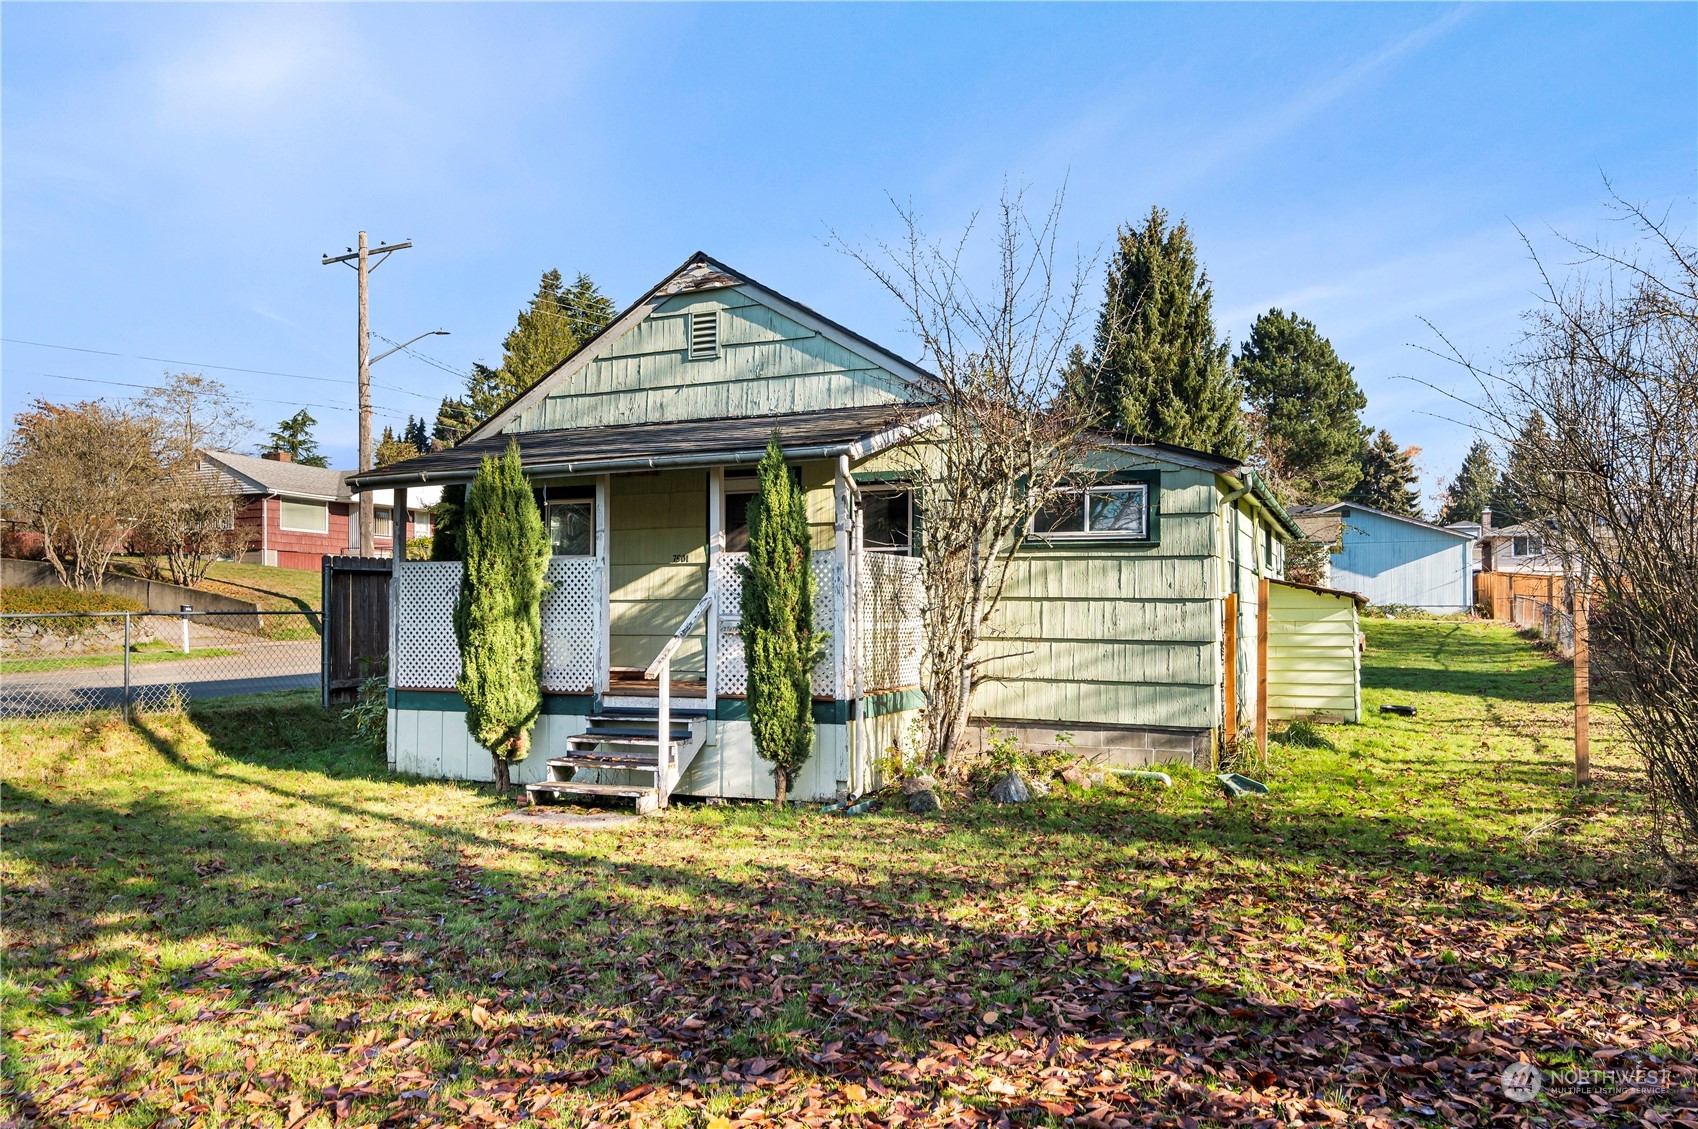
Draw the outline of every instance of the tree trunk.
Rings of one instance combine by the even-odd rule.
[[[786,773],[781,770],[775,773],[776,794],[774,803],[776,807],[782,809],[787,804],[788,782]]]
[[[503,798],[509,797],[511,791],[510,762],[502,756],[493,756],[493,768],[494,784],[497,794]]]

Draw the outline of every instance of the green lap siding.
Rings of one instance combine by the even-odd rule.
[[[1129,727],[1210,728],[1217,724],[1220,648],[1217,490],[1213,474],[1186,468],[1162,468],[1159,545],[1030,540],[1011,566],[1008,584],[982,652],[993,659],[974,701],[974,714],[987,718]]]
[[[612,477],[609,508],[610,598],[610,654],[613,668],[641,669],[647,666],[706,591],[707,477],[703,470],[683,470]],[[705,676],[704,649],[700,631],[685,643],[673,660],[674,676],[698,678]]]
[[[524,412],[508,431],[527,431],[693,419],[759,416],[896,402],[914,395],[894,374],[761,302],[739,287],[670,297],[559,388]],[[720,353],[711,359],[686,359],[689,313],[718,312]]]
[[[1324,717],[1354,722],[1360,718],[1358,624],[1356,604],[1349,596],[1318,592],[1274,582],[1270,587],[1268,664],[1269,716],[1276,719]]]

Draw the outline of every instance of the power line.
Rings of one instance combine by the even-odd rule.
[[[159,390],[160,385],[154,385],[75,376],[38,371],[27,371],[26,375],[78,382],[139,389],[149,391]],[[269,403],[304,408],[352,412],[357,409],[348,406],[273,399],[254,397],[239,393],[230,393],[232,398],[249,403]],[[402,419],[401,413],[392,409],[373,409],[396,419]]]
[[[344,379],[285,372],[201,363],[116,352],[85,347],[80,347],[5,337],[0,337],[0,341],[46,348],[184,366],[195,368],[271,376],[341,385],[346,384]],[[396,386],[374,382],[373,386],[431,401],[434,397]],[[465,374],[455,373],[459,377]]]

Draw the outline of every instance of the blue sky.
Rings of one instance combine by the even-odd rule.
[[[374,239],[416,241],[373,275],[372,329],[397,340],[440,325],[454,334],[421,346],[451,369],[499,359],[499,340],[546,267],[588,272],[622,306],[699,248],[903,353],[915,352],[897,310],[862,269],[826,244],[832,228],[860,243],[896,232],[887,194],[912,201],[936,232],[954,232],[1011,179],[1043,197],[1067,183],[1063,238],[1092,254],[1154,203],[1188,219],[1216,290],[1217,328],[1239,343],[1256,314],[1276,304],[1312,317],[1359,373],[1371,423],[1423,448],[1424,487],[1453,472],[1470,439],[1453,406],[1419,381],[1457,385],[1457,373],[1411,345],[1435,343],[1422,317],[1481,357],[1509,348],[1538,282],[1515,226],[1563,260],[1548,231],[1613,238],[1602,173],[1627,196],[1669,208],[1689,232],[1698,188],[1698,5],[629,5],[10,5],[2,7],[0,293],[4,337],[125,354],[115,357],[6,342],[0,349],[6,419],[33,397],[125,396],[129,389],[59,378],[147,383],[190,362],[291,376],[217,370],[266,425],[309,403],[335,465],[353,465],[353,272],[318,264],[365,228]],[[379,423],[433,410],[456,377],[400,354],[375,368]]]

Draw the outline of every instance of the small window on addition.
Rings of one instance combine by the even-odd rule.
[[[708,311],[688,314],[689,343],[688,354],[690,360],[709,359],[719,356],[719,320],[717,311]]]
[[[590,486],[549,486],[538,489],[538,500],[543,512],[551,543],[551,553],[556,556],[591,556],[595,553],[594,530],[594,488]]]
[[[866,551],[906,555],[912,552],[912,493],[907,490],[863,490],[863,519],[862,540]]]
[[[1033,521],[1033,535],[1046,538],[1099,537],[1146,540],[1149,536],[1149,488],[1146,483],[1096,487],[1068,494],[1038,512]]]

